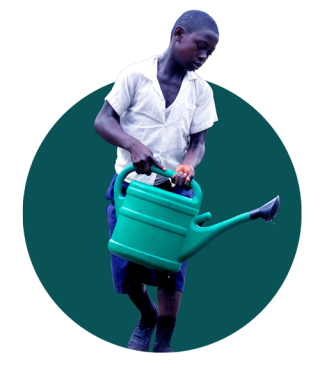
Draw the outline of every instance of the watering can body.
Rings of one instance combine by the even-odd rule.
[[[124,198],[119,190],[126,175],[134,170],[133,166],[129,166],[118,175],[115,186],[115,200],[117,223],[108,246],[111,252],[121,257],[148,267],[170,272],[176,272],[180,270],[182,261],[179,261],[179,254],[192,219],[198,215],[202,199],[202,192],[199,185],[193,180],[194,199],[190,199],[137,181],[132,181],[128,186],[126,195]],[[164,172],[152,166],[153,171],[170,177],[175,173],[168,170]]]
[[[182,262],[196,253],[202,248],[213,238],[229,228],[244,222],[261,217],[270,222],[279,211],[280,202],[279,196],[260,208],[237,216],[209,227],[202,227],[202,223],[212,217],[209,212],[199,215],[200,208],[203,194],[199,185],[195,180],[189,181],[195,196],[191,199],[133,180],[128,186],[126,196],[122,196],[122,185],[125,178],[128,174],[134,171],[134,166],[130,165],[119,174],[115,182],[114,195],[117,223],[108,244],[109,250],[116,255],[147,267],[173,273],[180,270]],[[170,170],[163,171],[153,166],[152,171],[167,177],[171,177],[176,173]]]

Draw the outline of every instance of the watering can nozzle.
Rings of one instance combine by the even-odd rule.
[[[274,218],[278,213],[280,206],[280,199],[278,195],[277,197],[261,207],[250,212],[250,217],[251,219],[262,218],[268,222],[272,221]]]

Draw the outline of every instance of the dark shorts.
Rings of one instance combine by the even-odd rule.
[[[150,269],[144,266],[128,261],[117,256],[110,252],[111,258],[111,268],[115,291],[118,293],[122,293],[126,294],[131,292],[134,287],[139,283],[143,283],[148,285],[155,286],[169,290],[177,290],[183,292],[185,282],[187,265],[187,260],[183,262],[180,271],[176,273],[168,275],[168,273],[154,269]],[[109,231],[109,239],[110,239],[116,224],[116,217],[114,201],[114,186],[117,175],[116,173],[111,182],[106,194],[107,199],[113,202],[107,206],[106,212],[108,217]],[[192,190],[186,190],[178,186],[168,191],[180,195],[193,198],[194,194]],[[126,194],[126,190],[129,184],[124,182],[122,186],[122,192],[125,197]]]

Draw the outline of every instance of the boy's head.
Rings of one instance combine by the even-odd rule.
[[[216,23],[211,16],[204,12],[196,10],[191,10],[182,14],[177,21],[176,21],[171,33],[171,44],[173,53],[176,60],[180,65],[188,71],[192,71],[201,67],[202,65],[214,51],[219,39],[219,32]]]
[[[196,10],[191,10],[182,14],[175,23],[172,30],[170,39],[171,41],[176,27],[180,26],[184,28],[187,33],[190,34],[196,31],[203,30],[211,30],[219,36],[219,33],[217,25],[213,18],[208,14],[202,11]]]

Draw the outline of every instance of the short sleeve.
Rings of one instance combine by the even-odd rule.
[[[120,117],[128,108],[129,108],[133,99],[139,80],[140,76],[140,72],[133,69],[129,67],[122,71],[119,75],[111,91],[105,98],[110,104]]]
[[[204,130],[209,128],[209,127],[213,126],[214,122],[218,120],[215,104],[213,96],[213,92],[209,84],[204,81],[203,91],[199,98],[197,102],[196,107],[191,124],[190,129],[190,135]]]

